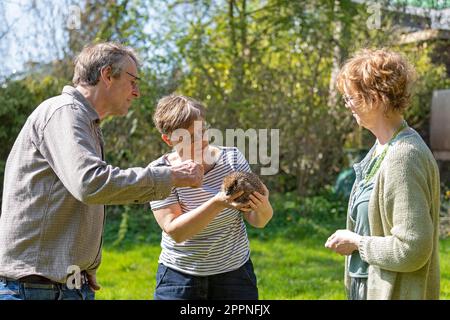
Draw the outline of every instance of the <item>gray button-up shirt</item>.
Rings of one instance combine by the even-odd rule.
[[[172,186],[170,169],[162,167],[131,168],[124,170],[107,164],[103,159],[103,141],[99,125],[98,114],[85,98],[73,87],[65,86],[61,95],[46,100],[30,115],[16,140],[7,160],[5,171],[2,208],[0,219],[0,276],[16,279],[31,274],[37,274],[62,283],[66,281],[69,266],[76,266],[92,274],[98,268],[101,258],[102,235],[105,216],[104,204],[142,203],[167,197],[170,193]]]

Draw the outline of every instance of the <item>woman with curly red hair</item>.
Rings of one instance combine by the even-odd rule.
[[[439,256],[439,171],[435,160],[430,150],[417,132],[408,126],[402,115],[409,103],[411,86],[415,77],[415,70],[402,55],[385,49],[377,50],[364,49],[358,52],[345,63],[338,76],[337,88],[343,95],[346,107],[351,111],[358,124],[372,132],[376,138],[375,144],[361,162],[354,165],[356,179],[349,200],[346,230],[338,230],[329,237],[324,246],[338,253],[345,256],[345,281],[348,298],[354,300],[379,299],[439,299],[440,285]]]

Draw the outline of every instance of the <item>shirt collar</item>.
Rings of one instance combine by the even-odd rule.
[[[98,114],[95,109],[85,97],[75,88],[71,86],[67,85],[66,87],[65,85],[62,91],[62,94],[67,94],[71,96],[82,105],[87,112],[89,117],[91,121],[98,123],[100,119]]]

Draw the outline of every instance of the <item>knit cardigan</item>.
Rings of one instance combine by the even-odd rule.
[[[358,249],[362,260],[369,264],[367,287],[367,299],[439,299],[440,289],[439,244],[439,226],[440,192],[439,171],[435,160],[431,152],[420,136],[415,130],[408,128],[399,135],[390,147],[376,176],[374,187],[369,203],[369,209],[368,213],[370,229],[370,236],[363,236]],[[345,281],[347,292],[350,286],[350,280],[348,272],[348,257],[346,257],[345,270]],[[353,230],[353,226],[348,212],[347,221],[347,229]]]

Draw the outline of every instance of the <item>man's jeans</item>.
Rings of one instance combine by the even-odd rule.
[[[88,284],[83,284],[81,289],[70,289],[64,284],[53,285],[53,289],[47,285],[21,283],[17,281],[9,280],[0,277],[0,300],[94,300],[95,294],[90,288]]]
[[[167,267],[159,263],[156,279],[156,288],[154,296],[154,300],[254,300],[258,299],[257,281],[250,258],[243,266],[236,270],[229,272],[208,276],[195,276],[186,274]]]

